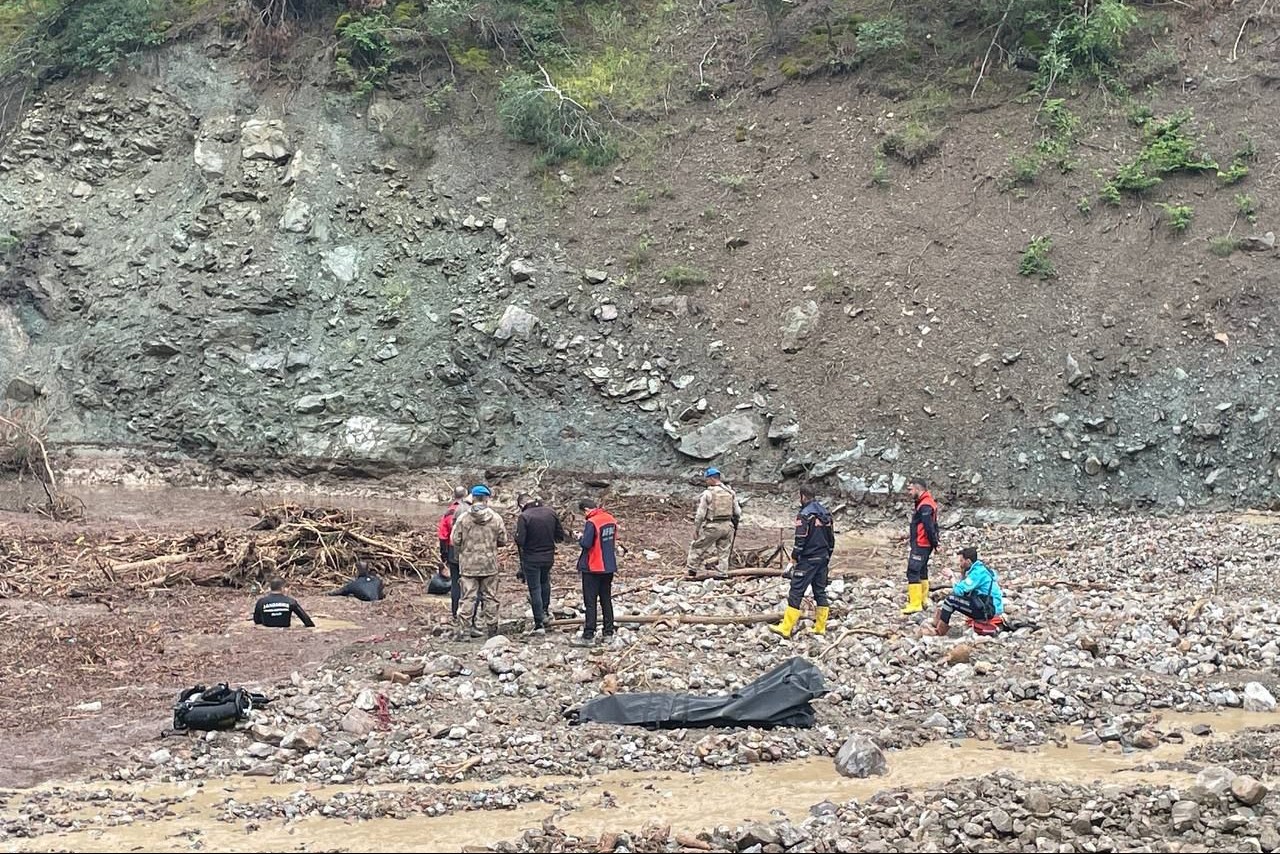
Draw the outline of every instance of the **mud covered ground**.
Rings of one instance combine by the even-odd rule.
[[[319,624],[316,630],[267,631],[248,622],[253,591],[182,588],[0,599],[0,665],[10,689],[0,699],[0,845],[6,850],[455,850],[492,847],[523,850],[1272,850],[1279,843],[1268,789],[1280,755],[1276,692],[1275,515],[1081,518],[1046,526],[948,530],[947,548],[976,543],[1001,576],[1010,616],[1027,627],[992,640],[975,638],[958,625],[948,638],[922,637],[918,623],[897,613],[902,595],[896,524],[846,530],[833,569],[834,619],[826,639],[811,636],[806,622],[791,643],[780,642],[760,625],[626,624],[615,645],[582,650],[568,646],[571,628],[526,636],[522,600],[511,572],[503,572],[503,597],[510,605],[500,639],[458,643],[447,630],[447,603],[424,594],[418,581],[393,579],[388,601],[366,604],[295,590]],[[809,730],[647,730],[570,723],[564,713],[605,691],[729,691],[795,654],[821,668],[830,693],[815,703],[819,725]],[[624,528],[629,554],[616,586],[619,615],[748,616],[780,609],[785,587],[777,577],[684,581],[678,569],[687,532],[681,508]],[[175,491],[140,493],[117,490],[88,495],[89,521],[58,526],[11,514],[0,520],[6,540],[55,529],[189,531],[244,524],[245,496]],[[236,732],[161,738],[175,694],[191,684],[225,679],[266,692],[274,701]],[[870,736],[886,751],[889,775],[854,781],[836,776],[831,759],[851,733]],[[429,523],[438,511],[432,503],[329,496],[329,504]],[[744,547],[773,543],[787,525],[786,506],[752,506],[742,530]],[[580,598],[563,554],[555,575],[554,609],[560,619],[574,619]],[[421,664],[428,674],[410,681],[381,681],[378,674]],[[934,567],[934,589],[946,585],[949,557]]]

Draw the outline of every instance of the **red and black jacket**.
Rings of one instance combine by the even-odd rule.
[[[615,548],[617,528],[617,520],[602,508],[594,508],[586,512],[586,521],[580,541],[582,552],[578,562],[578,571],[605,574],[613,574],[617,569]]]
[[[908,541],[912,550],[931,550],[937,547],[939,540],[937,524],[937,503],[929,492],[925,491],[917,500],[910,524]]]

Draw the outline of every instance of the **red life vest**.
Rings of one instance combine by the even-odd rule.
[[[595,527],[595,535],[585,554],[587,571],[594,573],[611,573],[616,571],[616,556],[615,549],[617,522],[615,518],[602,508],[594,508],[586,513],[586,518]]]
[[[916,511],[913,515],[913,527],[914,543],[917,547],[926,549],[934,547],[929,539],[923,523],[918,519],[920,508],[927,506],[931,509],[935,525],[937,524],[938,512],[938,506],[930,492],[926,491],[920,496],[916,504]]]

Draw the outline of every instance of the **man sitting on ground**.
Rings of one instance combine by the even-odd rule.
[[[1003,596],[995,573],[979,560],[977,549],[973,547],[966,547],[959,552],[959,561],[965,577],[953,586],[951,592],[937,613],[934,626],[935,633],[939,636],[948,634],[950,617],[957,611],[967,616],[978,634],[993,634],[998,631],[1004,615]]]
[[[340,596],[352,596],[362,601],[369,602],[384,599],[384,581],[368,568],[367,562],[359,558],[356,563],[356,575],[339,590],[332,591],[327,595]]]
[[[270,593],[260,598],[255,605],[253,620],[255,624],[269,627],[290,628],[293,613],[297,615],[305,627],[314,627],[314,622],[296,600],[284,593],[285,584],[282,578],[274,577],[269,581]]]

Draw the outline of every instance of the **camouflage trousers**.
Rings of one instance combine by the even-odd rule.
[[[701,570],[712,558],[717,561],[719,571],[724,572],[729,569],[730,553],[734,530],[731,521],[705,522],[690,547],[686,563],[686,569],[691,571]]]

